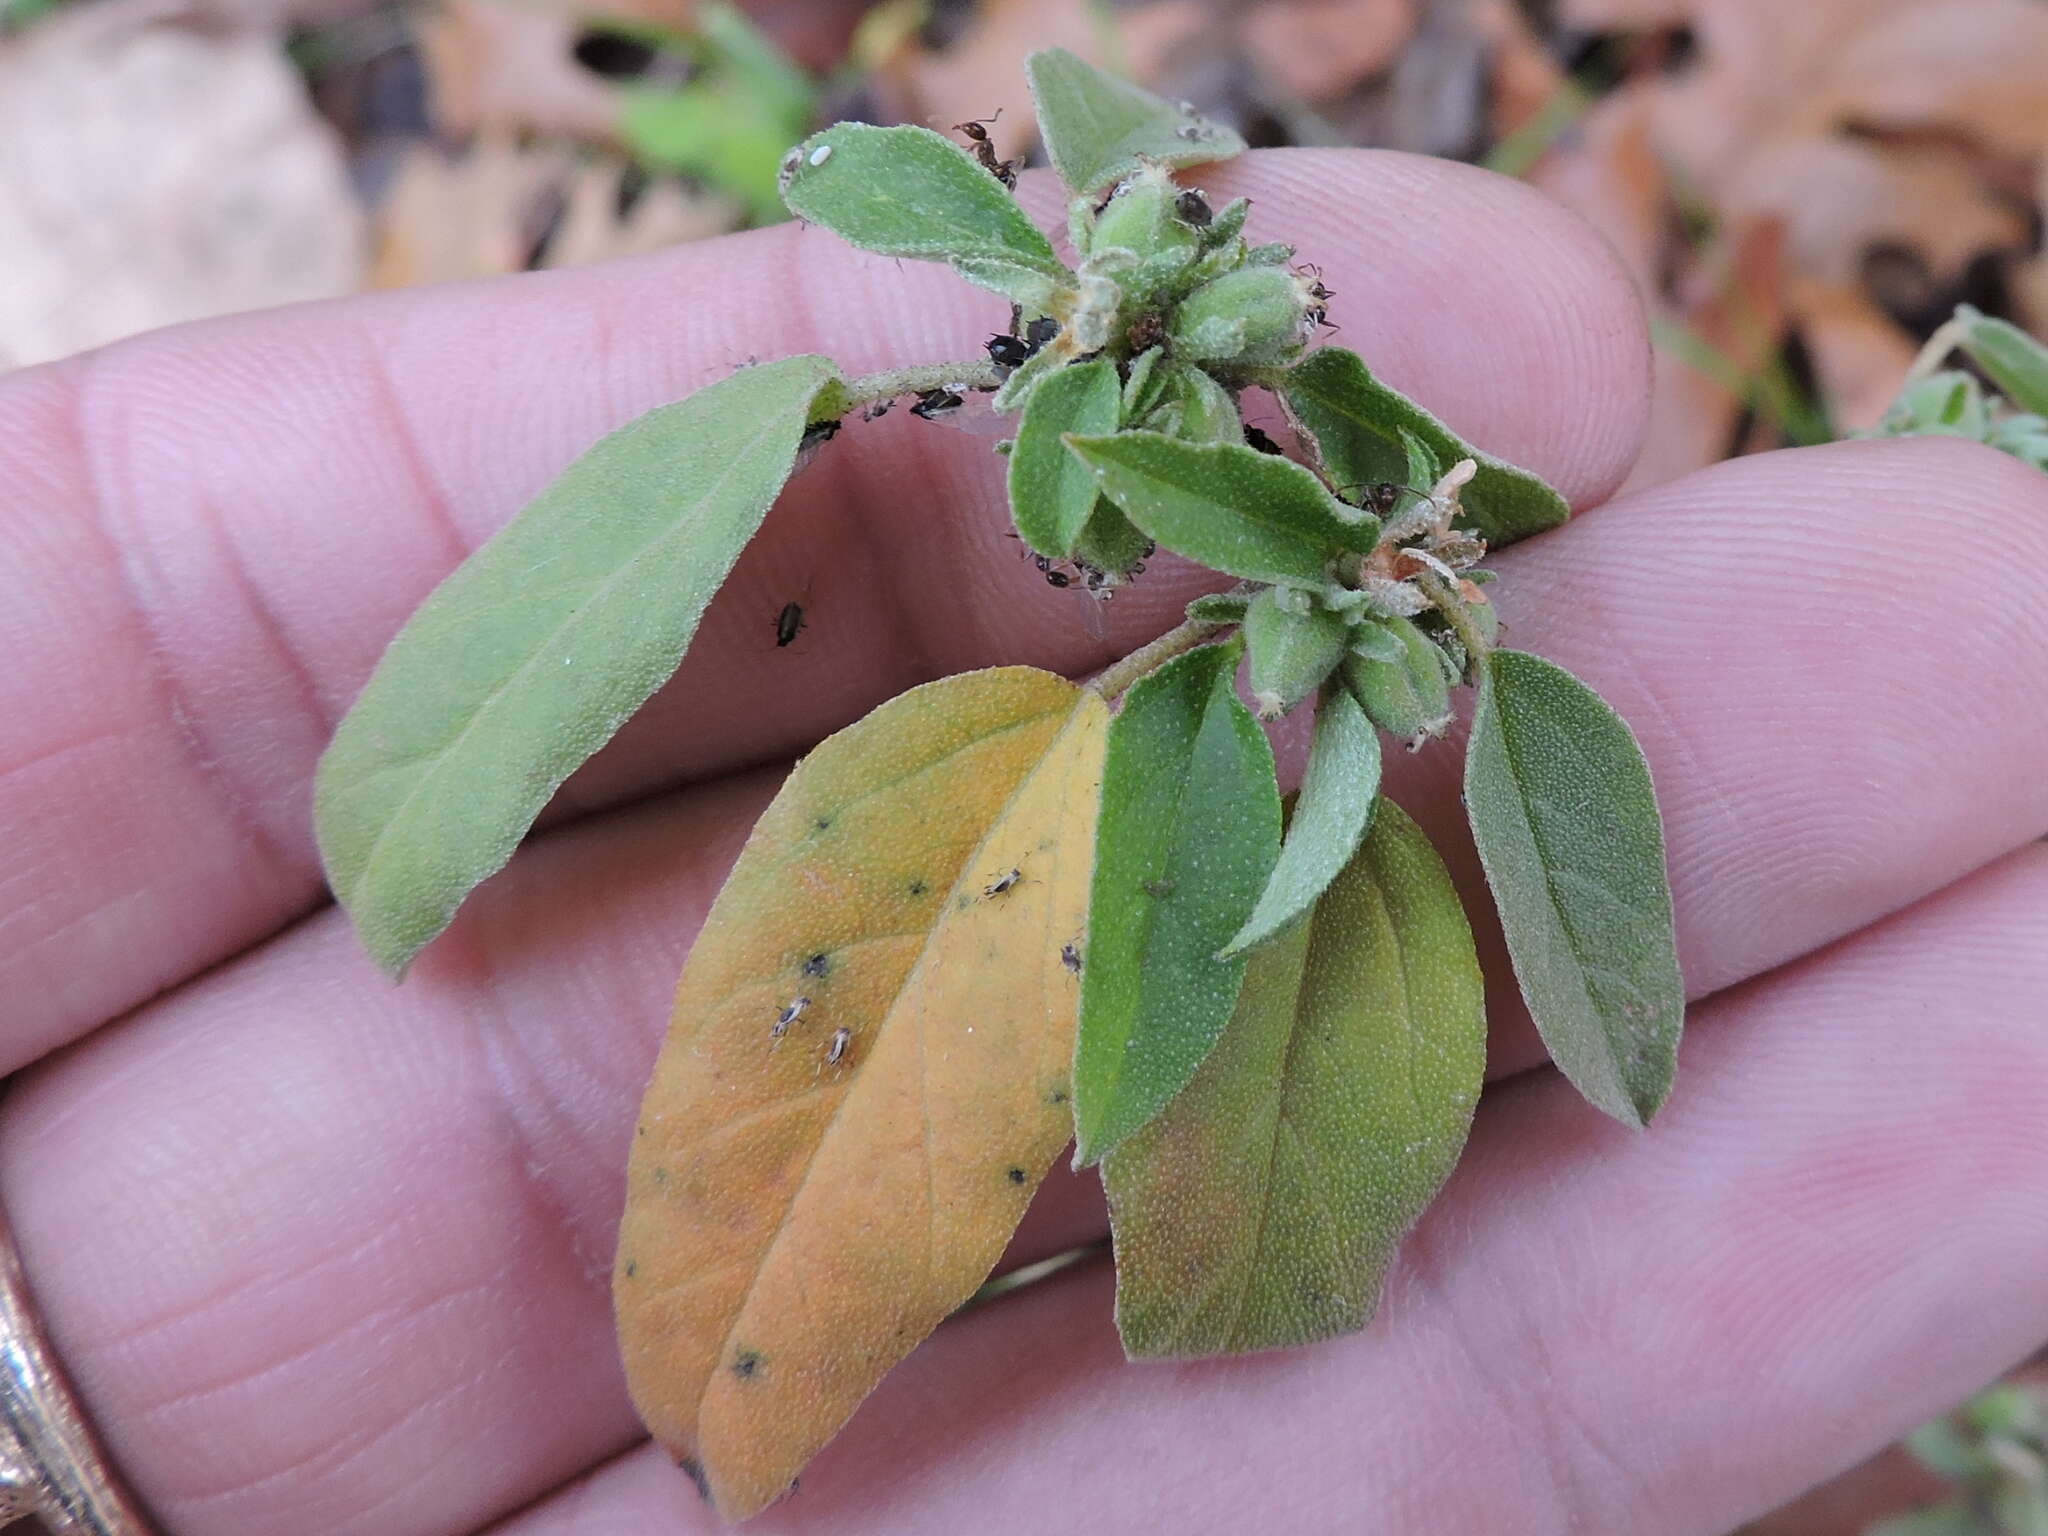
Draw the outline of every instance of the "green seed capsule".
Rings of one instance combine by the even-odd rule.
[[[1346,656],[1347,628],[1341,617],[1317,606],[1299,605],[1304,611],[1288,611],[1296,605],[1277,595],[1280,589],[1268,588],[1252,598],[1242,624],[1250,652],[1250,686],[1259,716],[1270,720],[1286,712],[1314,692]]]
[[[1118,249],[1129,250],[1136,258],[1135,266],[1119,276],[1128,303],[1142,305],[1201,253],[1201,233],[1178,216],[1176,203],[1181,191],[1162,167],[1147,167],[1126,180],[1098,216],[1088,240],[1091,254]]]
[[[1379,727],[1398,737],[1441,736],[1450,723],[1449,680],[1437,646],[1410,620],[1391,618],[1374,620],[1360,629],[1342,663],[1343,680],[1370,718]],[[1387,659],[1391,651],[1398,659]]]
[[[1184,359],[1264,366],[1288,362],[1299,355],[1313,326],[1309,318],[1312,302],[1306,282],[1281,267],[1247,267],[1219,276],[1191,292],[1176,308],[1168,324],[1169,345]]]

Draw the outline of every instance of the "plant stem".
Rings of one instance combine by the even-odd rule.
[[[1433,604],[1465,647],[1474,674],[1483,673],[1492,646],[1471,618],[1466,602],[1454,586],[1433,572],[1425,571],[1416,578],[1416,586]]]
[[[1960,315],[1943,324],[1930,336],[1909,367],[1902,387],[1915,383],[1935,372],[1954,350],[1961,345],[1967,332],[1967,322]]]
[[[1096,676],[1087,686],[1106,700],[1114,700],[1138,680],[1164,662],[1193,648],[1220,630],[1231,627],[1229,623],[1191,618],[1115,663]]]
[[[939,389],[995,389],[1003,380],[992,361],[986,360],[927,364],[879,372],[847,381],[836,391],[827,391],[819,396],[823,409],[813,419],[833,419],[880,400]]]

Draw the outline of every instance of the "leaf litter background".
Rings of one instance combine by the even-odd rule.
[[[1458,157],[1529,179],[1599,226],[1633,272],[1651,313],[1658,350],[1651,436],[1631,483],[1653,484],[1726,456],[1838,436],[1876,423],[1923,338],[1962,300],[2048,335],[2048,0],[992,0],[751,0],[741,8],[785,56],[762,55],[746,27],[693,0],[0,0],[0,372],[185,319],[351,291],[591,262],[721,233],[763,216],[762,155],[837,117],[936,125],[989,116],[1000,154],[1033,152],[1020,60],[1029,49],[1062,44],[1239,128],[1253,144],[1363,144]],[[1758,1536],[1846,1536],[1942,1493],[1943,1483],[1897,1448],[1749,1529]],[[2048,1401],[2048,1369],[2018,1378]]]

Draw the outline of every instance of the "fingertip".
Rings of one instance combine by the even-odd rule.
[[[1545,476],[1578,508],[1610,496],[1635,460],[1648,424],[1651,360],[1643,303],[1617,254],[1588,223],[1525,183],[1471,166],[1391,150],[1269,150],[1189,175],[1221,195],[1254,197],[1253,240],[1286,239],[1324,268],[1343,330],[1331,339],[1360,353],[1376,373],[1426,406],[1478,447]]]

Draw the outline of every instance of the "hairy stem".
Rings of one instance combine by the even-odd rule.
[[[837,388],[821,392],[812,420],[834,419],[876,401],[938,389],[962,389],[993,390],[1001,384],[1003,376],[990,360],[926,364],[878,372],[845,382]]]
[[[1163,663],[1193,648],[1221,630],[1231,627],[1229,621],[1200,620],[1191,618],[1115,663],[1096,676],[1087,686],[1106,700],[1114,700],[1138,680]]]
[[[1967,323],[1959,317],[1952,319],[1941,326],[1930,336],[1910,366],[1902,387],[1916,383],[1936,371],[1947,359],[1950,353],[1961,345],[1967,332]]]
[[[1465,647],[1475,677],[1483,672],[1492,646],[1472,619],[1467,604],[1454,585],[1433,572],[1424,571],[1416,579],[1416,586],[1433,604]]]

